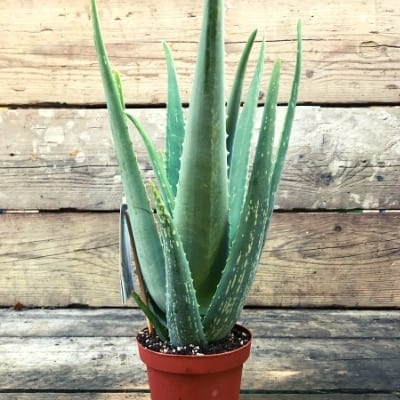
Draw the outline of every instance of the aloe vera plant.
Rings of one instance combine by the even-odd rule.
[[[204,0],[204,14],[192,92],[187,119],[182,108],[172,56],[168,45],[164,44],[168,75],[167,122],[165,153],[160,153],[153,145],[148,134],[138,120],[126,111],[120,77],[110,66],[100,29],[95,0],[90,0],[95,43],[101,72],[114,142],[129,213],[129,236],[133,240],[145,292],[140,297],[129,284],[125,291],[132,294],[161,338],[170,340],[173,345],[197,344],[204,347],[227,336],[239,317],[255,275],[266,236],[283,167],[293,121],[299,84],[301,63],[301,30],[299,22],[297,29],[297,53],[293,84],[282,130],[275,130],[275,117],[277,104],[281,62],[278,58],[273,65],[254,157],[250,157],[251,142],[265,58],[265,43],[262,41],[255,71],[243,107],[241,101],[244,78],[249,56],[256,38],[256,31],[251,34],[246,44],[238,66],[228,103],[225,98],[224,67],[223,0]],[[129,130],[131,122],[144,142],[155,172],[156,182],[147,187],[142,179]],[[127,256],[123,261],[126,269],[131,267]],[[121,248],[127,250],[126,235]],[[156,214],[152,209],[153,202],[156,206]]]

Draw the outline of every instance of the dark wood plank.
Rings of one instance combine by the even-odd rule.
[[[114,153],[106,110],[66,109],[18,109],[14,110],[0,110],[0,128],[3,138],[0,144],[0,166],[3,178],[0,182],[0,209],[52,209],[71,208],[95,210],[117,210],[122,197],[121,180]],[[298,107],[288,154],[276,205],[280,209],[400,209],[400,170],[398,133],[400,129],[400,107],[364,108],[334,108]],[[136,114],[151,135],[157,147],[163,149],[165,126],[165,109],[137,109],[132,111]],[[135,136],[135,143],[141,168],[146,179],[154,176],[140,140]],[[284,108],[279,108],[279,126],[284,116]],[[261,109],[257,118],[260,125]]]
[[[248,325],[254,330],[255,337],[250,360],[246,363],[243,381],[243,390],[283,393],[288,392],[311,393],[322,391],[365,393],[386,393],[398,390],[400,379],[400,358],[399,335],[400,311],[363,311],[357,316],[356,312],[338,311],[327,315],[325,328],[329,329],[330,323],[347,325],[344,336],[334,328],[330,338],[326,331],[321,337],[320,332],[322,313],[314,318],[312,311],[300,311],[283,312],[284,325],[279,317],[279,312],[275,310],[275,318],[266,318],[264,324],[260,314],[257,326]],[[60,310],[51,317],[51,310],[29,310],[20,312],[1,310],[2,321],[6,320],[5,329],[0,326],[0,391],[75,391],[145,390],[147,386],[145,370],[138,358],[131,323],[125,326],[126,336],[121,335],[121,326],[116,330],[121,336],[113,336],[111,328],[116,318],[121,316],[126,318],[134,310],[117,310],[114,318],[109,318],[113,310]],[[25,335],[6,335],[12,318],[20,333],[25,331]],[[300,320],[304,321],[301,335],[287,334],[288,326],[295,329]],[[30,322],[25,329],[26,321],[23,315],[28,315],[32,321],[37,314],[36,331]],[[367,335],[369,321],[379,321],[372,328],[371,334],[379,333],[375,337]],[[47,324],[48,328],[47,336],[37,335],[42,332]],[[88,326],[88,336],[83,336],[84,326]],[[270,334],[259,327],[268,325]],[[263,310],[263,315],[268,316],[269,310]],[[365,335],[360,338],[360,328]],[[382,326],[377,333],[377,325]],[[97,327],[97,335],[92,334]]]
[[[268,240],[262,256],[258,273],[248,300],[250,306],[295,306],[400,307],[400,234],[399,213],[377,214],[309,213],[276,213],[273,218]],[[33,214],[0,214],[0,235],[2,239],[0,250],[0,305],[9,306],[19,302],[28,306],[62,306],[76,303],[94,306],[120,306],[118,262],[118,213],[37,213]]]
[[[299,338],[322,339],[326,338],[335,339],[400,339],[400,310],[335,310],[301,309],[297,310],[283,309],[245,309],[242,314],[240,322],[251,329],[255,337],[262,338]],[[140,310],[131,308],[125,309],[25,309],[19,311],[11,309],[0,309],[0,337],[33,337],[37,338],[58,337],[97,337],[100,332],[102,337],[135,337],[137,332],[145,325],[144,318]]]
[[[304,27],[304,64],[300,100],[314,103],[399,102],[399,90],[397,74],[399,67],[398,29],[399,19],[396,0],[358,0],[322,3],[318,0],[308,0],[299,7],[297,0],[286,0],[278,3],[264,0],[242,0],[230,3],[226,13],[227,79],[229,85],[243,44],[252,30],[258,28],[260,33],[264,33],[268,42],[268,62],[278,55],[283,59],[281,101],[287,101],[292,73],[295,48],[295,29],[298,18],[302,19]],[[92,37],[88,3],[76,0],[60,3],[49,0],[34,0],[16,3],[11,0],[2,0],[0,15],[1,55],[0,81],[1,103],[26,104],[49,102],[80,104],[104,102]],[[121,70],[127,89],[126,101],[137,104],[165,103],[166,71],[161,41],[171,41],[180,79],[183,100],[188,101],[193,74],[200,24],[201,0],[178,0],[167,2],[148,0],[144,2],[128,2],[120,0],[103,0],[98,2],[105,39],[114,68]],[[10,14],[18,23],[9,23]]]

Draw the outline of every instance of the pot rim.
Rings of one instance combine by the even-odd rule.
[[[207,354],[189,355],[162,353],[149,349],[145,347],[137,341],[140,358],[148,368],[171,373],[199,374],[208,373],[216,373],[241,367],[250,355],[250,349],[252,342],[252,335],[250,331],[241,325],[235,324],[241,329],[249,334],[250,338],[248,342],[242,346],[238,348],[220,353],[214,354]]]
[[[212,354],[205,354],[201,353],[193,355],[187,354],[179,354],[163,353],[156,351],[150,349],[140,343],[137,339],[138,335],[136,336],[136,340],[139,347],[145,351],[162,356],[167,356],[181,358],[183,357],[196,359],[202,357],[208,357],[206,358],[214,357],[223,356],[228,354],[237,352],[246,348],[250,346],[253,339],[252,333],[249,329],[244,326],[240,324],[235,324],[234,327],[238,327],[241,330],[246,332],[249,337],[248,342],[241,346],[235,349],[218,353]],[[145,329],[144,327],[141,331]]]

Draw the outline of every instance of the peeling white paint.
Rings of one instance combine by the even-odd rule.
[[[39,151],[35,153],[40,154],[46,154],[51,152],[51,147],[48,145],[39,145],[38,149]]]
[[[86,160],[86,156],[84,152],[80,151],[76,154],[76,155],[75,159],[77,163],[82,163]]]
[[[343,168],[343,162],[339,160],[335,159],[333,159],[329,164],[329,171],[332,175],[333,176],[338,176],[342,166]]]
[[[64,131],[62,127],[49,127],[48,129],[47,127],[45,134],[45,138],[46,142],[51,143],[61,144],[63,143],[65,138],[64,133]]]
[[[32,152],[33,154],[37,154],[38,152],[38,140],[34,139],[32,142]]]
[[[89,142],[90,140],[90,135],[88,131],[85,131],[81,133],[79,137],[80,139],[81,140],[85,142]]]
[[[385,121],[385,125],[386,124],[393,128],[398,128],[399,126],[399,121],[398,116],[391,113],[386,110],[382,109],[383,110],[378,110],[380,111],[376,113],[376,118],[380,120]]]
[[[366,193],[364,197],[364,199],[362,203],[362,208],[375,208],[379,206],[378,201],[378,200],[374,194],[370,193]]]
[[[37,136],[41,137],[43,136],[43,132],[45,131],[47,127],[45,125],[37,124],[32,124],[30,128]]]
[[[350,196],[350,200],[356,204],[359,205],[361,204],[361,198],[359,194],[351,193]]]
[[[113,182],[117,184],[121,183],[121,175],[115,175],[113,178]]]
[[[69,120],[68,122],[67,120],[66,126],[68,129],[72,129],[74,127],[75,123],[75,121],[73,120]]]
[[[39,109],[39,116],[47,118],[52,118],[54,115],[54,111],[53,109],[49,109],[43,108],[45,109]]]

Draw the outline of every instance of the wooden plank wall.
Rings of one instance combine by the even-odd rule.
[[[254,27],[266,35],[268,54],[266,70],[270,72],[272,59],[279,54],[283,62],[279,117],[281,122],[289,92],[295,57],[295,28],[298,17],[303,21],[304,57],[300,101],[289,152],[270,233],[249,304],[257,306],[320,307],[400,307],[400,155],[400,12],[395,0],[307,1],[226,0],[227,80],[228,87],[243,44]],[[120,178],[113,151],[99,74],[92,41],[88,1],[74,0],[2,0],[0,10],[0,239],[0,307],[20,303],[31,306],[64,306],[72,304],[95,306],[119,306],[117,212],[122,194]],[[165,123],[166,73],[161,43],[164,39],[171,44],[180,80],[183,102],[188,103],[200,23],[201,0],[146,1],[98,0],[103,30],[113,65],[121,71],[126,90],[126,101],[162,148]],[[153,176],[143,149],[138,143],[141,166],[146,177]]]

